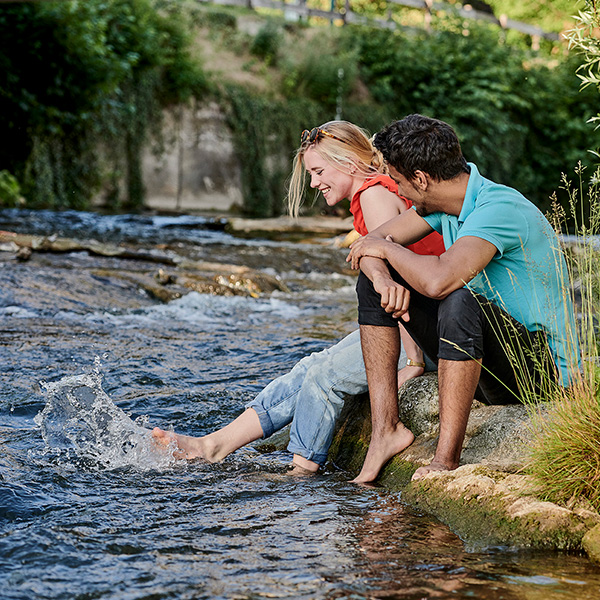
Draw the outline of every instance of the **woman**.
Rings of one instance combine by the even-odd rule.
[[[271,382],[246,408],[240,416],[220,430],[199,438],[175,434],[155,428],[152,435],[159,443],[167,444],[174,440],[185,458],[202,458],[211,462],[218,462],[235,450],[257,439],[266,438],[291,423],[289,450],[293,455],[293,471],[297,473],[315,472],[325,463],[335,426],[346,396],[368,391],[358,329],[332,347],[304,358],[287,374]],[[350,199],[355,229],[361,236],[410,208],[408,201],[397,194],[398,186],[389,175],[381,154],[372,145],[365,131],[346,121],[333,121],[302,133],[300,146],[295,156],[288,200],[290,214],[297,217],[302,200],[306,177],[310,177],[310,186],[322,194],[330,207],[346,198]],[[401,326],[402,351],[399,363],[398,385],[425,372],[425,364],[422,352]],[[441,238],[436,232],[409,248],[420,254],[441,254],[444,250]],[[406,445],[412,444],[413,434],[408,432]]]

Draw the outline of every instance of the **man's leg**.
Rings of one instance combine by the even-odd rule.
[[[371,482],[376,479],[381,469],[387,461],[410,445],[414,439],[413,433],[403,425],[399,418],[398,409],[398,385],[397,368],[400,349],[400,338],[398,326],[387,327],[383,326],[360,325],[360,330],[362,350],[365,363],[371,409],[372,430],[371,439],[365,460],[360,473],[353,481],[357,483]]]
[[[432,471],[441,471],[452,470],[458,467],[470,411],[475,392],[479,381],[481,370],[480,363],[474,360],[462,361],[453,361],[440,359],[438,365],[440,434],[433,461],[428,466],[420,467],[411,478],[415,480]]]
[[[536,354],[534,344],[536,337],[528,332],[524,326],[513,319],[499,307],[463,288],[452,293],[439,304],[438,315],[439,360],[438,367],[440,414],[440,436],[433,461],[429,466],[418,468],[412,479],[419,479],[428,472],[454,469],[458,467],[472,400],[475,396],[482,401],[491,404],[506,404],[518,401],[520,383],[515,370],[514,355],[523,354],[522,375],[535,377],[534,361],[528,361],[527,357]]]
[[[400,452],[412,443],[414,436],[399,419],[398,406],[397,366],[400,348],[400,335],[397,321],[381,307],[381,297],[374,289],[372,283],[364,274],[360,272],[357,284],[357,291],[359,303],[359,320],[362,349],[366,372],[371,406],[372,432],[369,448],[361,471],[354,481],[360,483],[372,481],[377,477],[382,467],[391,457]]]

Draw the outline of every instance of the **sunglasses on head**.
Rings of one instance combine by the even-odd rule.
[[[306,129],[301,134],[301,144],[310,143],[310,144],[314,143],[323,137],[328,137],[334,139],[343,143],[347,143],[345,141],[333,134],[318,127],[316,127],[310,130]]]

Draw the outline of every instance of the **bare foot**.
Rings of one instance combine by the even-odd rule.
[[[376,437],[372,437],[366,457],[361,471],[357,477],[350,482],[357,483],[367,483],[375,480],[383,466],[394,456],[412,444],[415,435],[400,422],[399,422],[394,430],[382,435]]]
[[[422,375],[425,371],[423,367],[413,366],[406,366],[398,371],[398,389],[407,381],[411,379]]]
[[[437,461],[432,461],[429,465],[418,468],[413,475],[411,480],[414,481],[421,479],[430,473],[435,472],[440,472],[453,470],[454,469],[441,462]]]
[[[178,434],[155,427],[152,432],[152,437],[157,444],[167,447],[174,444],[177,448],[173,454],[178,458],[184,458],[189,460],[197,458],[202,458],[210,462],[214,462],[211,458],[203,442],[203,438],[199,438]]]

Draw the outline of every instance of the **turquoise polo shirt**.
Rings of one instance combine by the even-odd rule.
[[[501,307],[530,331],[543,331],[546,335],[563,384],[571,381],[573,369],[579,366],[579,349],[566,265],[559,241],[552,227],[539,209],[516,190],[493,182],[481,176],[476,166],[469,162],[471,170],[462,210],[458,216],[439,212],[423,217],[435,230],[442,234],[446,249],[463,236],[474,236],[485,240],[496,246],[497,252],[485,269],[465,286]]]

